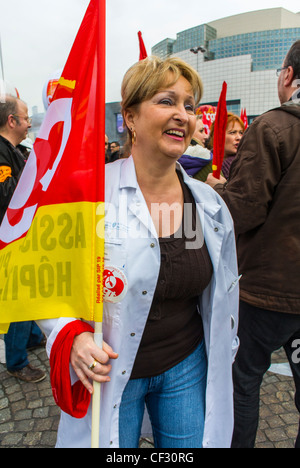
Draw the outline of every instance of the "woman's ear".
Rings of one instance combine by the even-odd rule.
[[[135,112],[131,109],[129,109],[124,111],[124,120],[126,125],[130,130],[133,126],[134,129],[135,116]]]

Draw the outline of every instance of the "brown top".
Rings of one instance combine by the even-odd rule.
[[[202,229],[196,210],[196,204],[188,187],[184,184],[182,176],[178,171],[178,176],[181,183],[184,195],[184,210],[182,226],[175,234],[167,238],[160,238],[161,258],[161,264],[159,276],[155,293],[144,332],[136,358],[131,376],[132,379],[151,377],[161,374],[178,364],[191,354],[203,339],[203,331],[202,320],[197,308],[199,296],[208,285],[211,279],[213,270],[209,254],[203,239]]]

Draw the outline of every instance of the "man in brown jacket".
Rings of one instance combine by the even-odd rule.
[[[292,369],[296,387],[295,403],[300,413],[300,205],[300,41],[297,41],[290,49],[282,66],[278,71],[278,93],[281,107],[270,111],[257,118],[250,126],[242,139],[237,156],[232,165],[228,181],[221,184],[211,176],[206,180],[223,198],[230,209],[235,225],[240,273],[242,277],[240,283],[240,320],[239,329],[240,347],[234,367],[235,405],[235,426],[232,447],[254,448],[259,418],[259,392],[263,376],[270,366],[272,353],[283,346]],[[300,448],[300,427],[295,447]]]

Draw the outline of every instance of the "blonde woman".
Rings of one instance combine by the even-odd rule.
[[[202,83],[197,73],[180,59],[172,58],[164,61],[151,57],[134,65],[125,75],[122,86],[122,110],[131,145],[131,157],[106,165],[106,265],[110,270],[108,284],[116,285],[116,275],[121,283],[120,303],[116,300],[104,303],[104,345],[102,351],[94,344],[92,331],[84,331],[73,339],[70,362],[73,381],[79,380],[88,391],[92,393],[92,379],[103,383],[101,406],[100,447],[138,448],[140,435],[150,422],[156,448],[230,447],[233,424],[233,411],[231,367],[238,343],[236,338],[238,305],[237,268],[234,233],[230,215],[223,201],[211,188],[188,177],[177,161],[187,148],[195,130],[196,118],[194,110],[202,95]],[[85,416],[81,420],[63,412],[58,433],[58,447],[88,447],[90,443],[91,412],[89,407]],[[48,350],[52,352],[58,334],[66,328],[72,329],[72,320],[63,319],[41,323],[49,335]]]

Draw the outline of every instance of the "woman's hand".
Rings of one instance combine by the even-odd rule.
[[[226,179],[221,175],[220,174],[220,179],[215,178],[212,174],[208,174],[208,175],[207,179],[205,183],[209,185],[213,188],[218,184],[224,184],[226,183]]]
[[[86,332],[75,337],[70,357],[71,364],[76,374],[88,391],[92,394],[93,392],[93,386],[90,381],[91,379],[101,383],[110,381],[110,377],[108,375],[111,369],[111,365],[108,363],[110,359],[118,359],[118,354],[114,352],[110,346],[103,341],[103,349],[100,349],[95,343],[93,333]],[[89,368],[95,361],[96,363],[95,367],[91,370]]]

